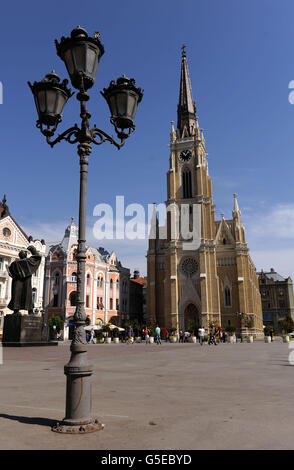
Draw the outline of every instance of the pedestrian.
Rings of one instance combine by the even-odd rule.
[[[128,331],[127,333],[128,337],[127,344],[129,344],[133,343],[133,330],[131,326],[128,327]]]
[[[162,344],[161,341],[161,335],[160,337],[161,333],[160,328],[157,324],[155,331],[156,337],[156,344]]]
[[[169,332],[166,328],[166,342],[170,342],[169,333]]]
[[[198,330],[199,338],[200,345],[202,346],[204,341],[205,329],[202,327],[201,326]]]
[[[190,332],[185,331],[184,336],[184,342],[187,343],[188,343],[189,333]]]
[[[149,330],[147,328],[147,326],[144,331],[144,333],[146,344],[149,344],[147,343],[152,344],[150,343],[150,339]]]
[[[182,330],[180,330],[179,335],[179,343],[184,342],[184,334]]]
[[[89,344],[91,344],[91,342],[95,343],[94,336],[94,330],[93,327],[91,330],[91,334],[90,339],[88,343]]]

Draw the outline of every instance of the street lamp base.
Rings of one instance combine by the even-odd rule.
[[[57,422],[56,425],[50,429],[54,432],[68,434],[84,434],[101,430],[103,430],[104,426],[104,424],[100,423],[97,419],[93,419],[90,423],[85,424],[81,424],[73,425],[67,423],[69,422]]]

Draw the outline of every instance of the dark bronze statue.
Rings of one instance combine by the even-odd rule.
[[[30,246],[26,249],[31,253],[31,256],[27,258],[27,251],[23,250],[19,252],[19,260],[12,262],[8,269],[9,274],[12,278],[11,300],[8,305],[9,309],[14,311],[14,314],[18,314],[20,310],[27,310],[29,314],[33,315],[32,287],[31,280],[32,275],[37,271],[41,261],[41,255],[34,246]]]

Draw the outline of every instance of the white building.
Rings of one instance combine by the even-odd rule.
[[[8,273],[7,268],[13,261],[19,259],[18,255],[21,250],[26,249],[29,245],[33,245],[42,255],[42,261],[37,271],[32,277],[33,299],[35,309],[41,310],[43,306],[44,267],[45,261],[45,254],[46,248],[44,240],[34,240],[25,233],[11,215],[8,207],[6,203],[5,195],[0,203],[0,330],[3,326],[3,317],[8,313],[13,313],[7,307],[11,297],[11,284],[12,280]],[[24,314],[29,312],[20,312]]]

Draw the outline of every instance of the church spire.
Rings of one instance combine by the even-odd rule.
[[[178,109],[178,119],[177,128],[182,136],[185,129],[189,136],[193,134],[193,128],[196,127],[196,106],[192,95],[192,91],[189,74],[188,67],[186,59],[186,53],[185,49],[187,47],[183,45],[182,48],[181,76],[180,83],[180,89]]]
[[[233,215],[233,218],[238,217],[236,218],[241,217],[241,211],[240,211],[237,199],[237,195],[235,192],[233,195],[234,199],[234,203],[232,215]]]

